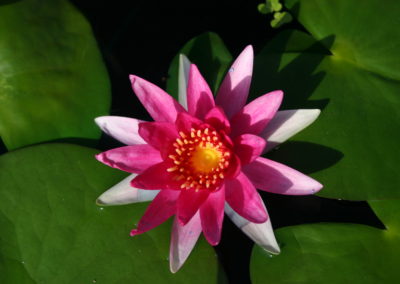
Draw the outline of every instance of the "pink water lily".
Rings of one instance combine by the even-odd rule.
[[[160,88],[136,76],[130,76],[134,92],[155,121],[147,122],[121,117],[100,117],[95,120],[104,131],[128,146],[110,150],[96,156],[98,160],[110,166],[133,174],[101,195],[97,202],[102,205],[117,205],[152,200],[146,211],[131,235],[141,234],[157,226],[174,215],[170,251],[170,270],[175,273],[186,260],[202,232],[210,245],[217,245],[220,240],[224,213],[251,238],[269,252],[277,254],[280,250],[274,236],[266,208],[256,189],[282,194],[297,195],[313,194],[323,188],[320,183],[291,168],[260,156],[313,122],[319,114],[320,110],[290,110],[277,112],[283,97],[283,91],[274,91],[266,94],[245,105],[251,81],[253,62],[253,49],[248,45],[235,61],[223,81],[215,100],[209,87],[195,65],[182,55],[180,59],[179,103]]]

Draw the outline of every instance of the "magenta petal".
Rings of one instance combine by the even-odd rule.
[[[225,77],[218,92],[216,99],[216,104],[223,108],[228,118],[230,118],[242,108],[245,104],[247,99],[252,76],[253,64],[253,50],[252,46],[247,46],[238,57],[232,65]]]
[[[176,209],[177,200],[179,196],[179,191],[169,190],[161,190],[147,208],[144,214],[140,220],[137,229],[131,230],[131,236],[143,233],[150,230],[166,221],[170,217],[175,213]]]
[[[195,245],[197,241],[202,230],[201,227],[200,216],[198,212],[193,217],[186,225],[182,226],[175,216],[173,225],[170,246],[170,269],[173,273],[177,272],[184,263],[188,257]]]
[[[219,190],[210,194],[207,199],[204,203],[200,208],[200,213],[202,228],[205,237],[210,244],[214,246],[218,244],[220,240],[224,215],[225,193],[225,186],[222,186]]]
[[[187,94],[188,112],[192,115],[200,119],[203,119],[206,113],[215,105],[213,96],[211,91],[208,85],[200,73],[196,65],[191,64],[188,83]]]
[[[185,112],[184,108],[173,98],[168,94],[164,91],[155,85],[139,77],[132,75],[130,75],[131,84],[134,91],[138,98],[151,116],[155,121],[164,122],[175,122],[178,112]]]
[[[139,133],[142,138],[149,144],[160,151],[163,156],[167,154],[172,146],[173,142],[179,137],[175,124],[168,123],[164,122],[143,122],[145,123],[140,123],[139,128]]]
[[[255,160],[259,156],[260,156],[267,142],[262,138],[258,136],[250,134],[242,134],[244,135],[237,136],[234,140],[234,150],[236,155],[240,158],[242,165],[248,164]]]
[[[176,190],[180,189],[181,182],[176,181],[176,175],[166,170],[172,166],[166,162],[161,162],[150,167],[140,174],[134,178],[131,182],[131,186],[141,189],[155,190],[164,189],[169,189]]]
[[[125,117],[113,116],[102,116],[95,118],[96,124],[107,134],[111,136],[124,144],[129,145],[145,144],[145,142],[138,133],[138,127],[139,123],[144,122],[137,119]]]
[[[149,167],[162,161],[159,151],[150,146],[146,144],[144,145],[137,145],[121,147],[106,151],[96,155],[96,159],[101,162],[111,167],[115,168],[132,173],[141,173]]]
[[[226,200],[233,210],[244,218],[252,222],[257,223],[262,223],[267,220],[268,216],[262,202],[261,198],[258,193],[254,186],[251,182],[242,171],[235,179],[230,180],[226,180],[225,184],[226,192]]]
[[[275,115],[282,101],[283,97],[283,91],[274,91],[259,97],[248,104],[235,115],[231,120],[231,124],[232,132],[231,136],[234,137],[244,133],[249,133],[257,135],[262,131]]]
[[[177,213],[179,222],[183,225],[187,224],[207,198],[209,192],[205,190],[196,191],[190,190],[182,190],[180,197],[179,195]]]
[[[205,116],[205,122],[211,125],[217,130],[221,130],[228,134],[230,133],[230,124],[222,108],[217,106],[217,107],[212,108]]]
[[[230,178],[230,179],[234,178],[240,173],[241,169],[241,162],[239,158],[236,154],[232,154],[229,167],[225,173],[226,178]]]
[[[179,113],[177,117],[176,124],[177,130],[180,131],[186,132],[190,132],[192,128],[197,129],[203,122],[195,117],[187,113]]]
[[[243,167],[242,169],[253,183],[258,189],[274,193],[289,195],[307,195],[315,193],[322,188],[321,184],[315,180],[287,166],[265,158],[259,157],[254,162]]]

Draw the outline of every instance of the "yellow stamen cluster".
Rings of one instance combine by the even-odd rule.
[[[176,180],[182,181],[181,188],[199,190],[204,189],[213,190],[225,178],[224,173],[229,164],[231,154],[229,150],[224,144],[216,131],[207,128],[203,129],[191,129],[190,133],[179,132],[180,137],[173,143],[173,153],[168,156],[175,165],[167,169],[168,172],[176,172]]]

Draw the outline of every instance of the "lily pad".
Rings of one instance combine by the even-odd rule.
[[[212,32],[207,32],[196,37],[187,42],[174,58],[169,68],[169,78],[167,82],[167,92],[178,100],[178,79],[179,57],[180,53],[186,55],[192,63],[196,64],[215,95],[221,82],[232,60],[232,57],[222,40],[218,35]]]
[[[124,177],[123,173],[109,168],[97,162],[94,158],[96,150],[68,144],[45,144],[26,148],[8,153],[0,157],[0,179],[2,183],[0,190],[0,224],[1,228],[0,243],[0,283],[199,283],[216,283],[225,279],[224,275],[219,266],[214,251],[202,238],[179,273],[171,274],[169,270],[168,256],[171,221],[147,233],[133,238],[129,236],[129,231],[143,214],[147,204],[134,204],[127,206],[101,208],[94,203],[99,194]]]
[[[63,138],[81,138],[96,139],[100,137],[100,131],[93,122],[94,117],[107,114],[110,104],[110,85],[106,69],[89,25],[80,12],[67,1],[63,0],[26,0],[6,5],[0,5],[0,135],[9,150],[35,143]]]
[[[376,213],[386,225],[387,229],[383,230],[363,225],[349,224],[318,224],[289,227],[277,230],[276,235],[281,245],[282,251],[280,255],[276,256],[270,255],[258,246],[253,249],[251,261],[251,277],[254,284],[263,283],[373,283],[396,283],[399,278],[398,264],[400,263],[400,238],[398,217],[400,213],[400,201],[396,200],[389,201],[379,201],[371,205],[379,208]]]
[[[282,89],[285,93],[283,108],[321,108],[322,113],[316,122],[310,127],[296,136],[295,140],[321,144],[343,154],[343,158],[331,167],[324,169],[324,157],[320,157],[318,152],[312,150],[301,154],[309,157],[305,164],[321,165],[321,170],[311,174],[324,185],[324,189],[317,194],[322,197],[363,200],[400,198],[400,182],[397,171],[400,154],[397,143],[400,139],[400,116],[398,110],[400,106],[400,58],[397,53],[400,48],[400,36],[399,23],[400,3],[393,1],[386,2],[384,11],[380,0],[364,1],[361,8],[359,1],[343,0],[310,0],[308,1],[285,1],[291,12],[311,34],[309,41],[299,40],[302,50],[294,50],[296,39],[308,37],[305,35],[298,37],[299,32],[286,33],[278,37],[265,47],[256,58],[253,85],[253,94],[259,95],[275,89]],[[274,158],[288,164],[298,164],[296,155],[290,156],[281,149],[273,154]],[[313,38],[314,43],[307,47],[304,43],[310,43]],[[327,52],[319,51],[323,45]]]

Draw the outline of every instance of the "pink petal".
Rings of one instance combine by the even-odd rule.
[[[250,222],[239,215],[226,203],[225,206],[225,212],[235,225],[239,227],[244,233],[256,243],[269,252],[273,254],[279,254],[280,250],[279,246],[275,238],[270,218],[266,222],[258,224]]]
[[[302,130],[307,127],[315,121],[321,112],[319,109],[296,109],[294,110],[290,110],[278,111],[274,117],[262,132],[260,135],[262,137],[268,142],[264,152],[266,152],[272,149],[298,133]]]
[[[252,46],[247,46],[238,57],[232,65],[225,77],[223,82],[218,92],[216,99],[216,104],[223,108],[228,118],[230,118],[235,114],[245,105],[248,95],[252,76],[253,64],[253,50]]]
[[[176,181],[176,177],[174,173],[168,172],[168,168],[172,167],[172,164],[165,162],[160,163],[152,166],[147,169],[142,173],[137,176],[131,181],[131,185],[138,188],[143,189],[153,190],[166,189],[176,190],[180,189],[181,182]]]
[[[274,193],[289,195],[306,195],[313,194],[320,190],[323,186],[315,180],[291,168],[277,162],[265,158],[259,157],[254,162],[243,167],[242,169],[249,178],[258,189]]]
[[[188,112],[192,115],[200,119],[203,119],[206,113],[215,105],[213,96],[211,91],[207,83],[202,76],[199,71],[196,65],[191,64],[188,83],[187,94]]]
[[[209,192],[205,190],[196,191],[192,190],[182,190],[178,200],[177,211],[178,218],[179,222],[183,225],[187,224],[207,198]]]
[[[155,121],[162,122],[175,122],[177,114],[180,112],[185,112],[184,108],[174,99],[168,94],[164,91],[155,85],[139,77],[130,74],[130,78],[133,90],[145,108]]]
[[[229,167],[225,173],[225,177],[228,178],[232,179],[234,178],[240,173],[241,169],[241,162],[239,158],[236,154],[232,154],[229,163]]]
[[[209,124],[215,128],[217,130],[221,130],[228,134],[230,133],[230,125],[229,121],[226,116],[221,107],[218,106],[213,108],[205,115],[205,122]]]
[[[201,227],[200,216],[197,212],[190,221],[184,226],[180,224],[176,217],[175,217],[173,225],[170,246],[170,269],[172,273],[177,272],[184,263],[188,257],[195,245],[197,241],[202,230]]]
[[[217,191],[209,194],[208,198],[200,208],[200,213],[202,228],[205,237],[210,244],[214,246],[218,244],[220,240],[224,215],[225,193],[225,186],[223,186]]]
[[[146,142],[142,139],[138,133],[138,124],[143,121],[137,119],[115,116],[102,116],[95,119],[96,124],[102,129],[102,131],[111,136],[117,140],[127,145],[145,144]]]
[[[283,91],[274,91],[259,97],[248,104],[242,109],[231,119],[232,137],[245,133],[249,133],[257,135],[262,131],[275,115],[282,101],[283,95]]]
[[[179,136],[178,132],[176,128],[175,124],[168,123],[164,122],[144,122],[139,125],[139,134],[145,141],[156,149],[160,151],[163,157],[169,153],[171,149],[173,143]]]
[[[225,181],[226,193],[226,200],[231,207],[240,215],[244,218],[252,222],[257,223],[262,223],[267,220],[268,216],[262,202],[261,198],[257,192],[254,186],[248,178],[242,172],[234,179]]]
[[[179,191],[169,190],[162,190],[154,199],[147,208],[144,214],[140,220],[137,229],[131,230],[131,236],[143,233],[150,230],[166,221],[170,217],[176,212],[176,203],[179,196]]]
[[[96,159],[101,162],[111,167],[115,168],[132,173],[141,173],[149,167],[162,161],[159,151],[148,145],[144,144],[145,145],[137,145],[121,147],[106,151],[96,155]]]
[[[259,156],[260,156],[266,144],[265,140],[258,136],[250,134],[242,134],[244,135],[237,136],[234,140],[234,150],[236,155],[240,158],[242,166],[250,163],[255,160]]]
[[[176,124],[178,131],[189,132],[190,132],[192,128],[197,129],[200,125],[204,124],[202,121],[191,115],[187,113],[179,113],[177,117]]]
[[[119,205],[135,203],[149,201],[153,200],[159,191],[157,190],[144,190],[136,188],[131,186],[131,180],[136,177],[136,174],[131,174],[120,182],[115,185],[100,195],[96,201],[96,204],[102,206],[115,205]]]

